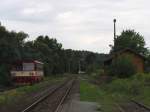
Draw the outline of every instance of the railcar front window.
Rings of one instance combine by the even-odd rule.
[[[22,66],[16,65],[15,64],[12,68],[12,70],[17,71],[22,71]]]
[[[30,71],[34,70],[34,63],[23,63],[23,71]]]

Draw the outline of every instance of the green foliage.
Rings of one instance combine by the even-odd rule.
[[[113,76],[118,76],[116,77],[125,78],[133,75],[137,72],[135,72],[135,67],[133,63],[132,62],[132,57],[128,56],[121,56],[117,58],[116,58],[108,68],[108,73]]]
[[[95,72],[97,68],[96,67],[95,65],[91,64],[87,66],[86,69],[86,73],[89,73],[87,74]]]
[[[10,84],[10,82],[9,73],[6,66],[2,65],[0,67],[0,85],[6,86]]]
[[[86,51],[77,51],[69,49],[65,50],[64,51],[64,55],[65,55],[64,57],[66,66],[65,67],[66,72],[74,73],[78,73],[79,67],[79,61],[80,63],[81,71],[85,71],[89,73],[94,72],[96,72],[94,71],[98,69],[96,68],[100,68],[103,64],[103,61],[106,55],[107,54],[102,54],[94,53]]]
[[[99,54],[98,56],[98,54],[90,53],[86,56],[85,61],[86,69],[86,73],[90,74],[94,72],[94,73],[98,71],[97,70],[101,69],[103,65],[103,61],[106,57],[108,55],[103,54]]]
[[[141,88],[140,84],[142,84],[140,82],[136,82],[136,80],[130,81],[132,80],[126,79],[119,79],[112,81],[111,84],[107,85],[107,87],[108,88],[104,89],[110,92],[124,94],[129,94],[133,96],[140,94],[141,91],[139,90],[142,89],[138,87],[140,86]]]
[[[117,37],[114,41],[115,45],[113,47],[112,45],[111,52],[116,52],[126,48],[129,48],[135,51],[140,54],[147,55],[148,53],[148,51],[146,47],[145,48],[145,44],[144,37],[138,33],[133,30],[128,30],[124,31],[120,34],[122,35],[117,36]]]
[[[103,89],[103,90],[108,92],[109,93],[113,94],[114,97],[119,97],[124,100],[129,99],[135,99],[139,101],[141,101],[146,104],[149,105],[150,105],[149,95],[150,91],[150,74],[137,74],[129,78],[125,79],[116,79],[111,82],[112,83],[106,84],[100,87]],[[124,97],[126,98],[123,98]]]

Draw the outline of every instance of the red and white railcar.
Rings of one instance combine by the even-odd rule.
[[[42,80],[44,76],[43,69],[43,63],[39,61],[35,60],[20,60],[22,61],[17,61],[12,64],[11,75],[13,82],[17,84],[32,84],[38,82]]]

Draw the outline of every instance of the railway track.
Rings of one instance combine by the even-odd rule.
[[[20,88],[17,86],[12,86],[10,87],[0,88],[0,92],[3,92],[8,91],[13,89]]]
[[[138,102],[134,100],[130,100],[130,102],[128,104],[124,105],[118,105],[120,112],[150,112],[150,108],[141,103]]]
[[[59,111],[61,106],[62,106],[62,104],[65,100],[70,92],[72,87],[73,87],[74,84],[76,79],[73,78],[73,79],[65,81],[64,83],[58,86],[48,93],[46,93],[41,97],[38,99],[33,103],[23,110],[20,112],[57,112]]]

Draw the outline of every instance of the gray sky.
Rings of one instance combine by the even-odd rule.
[[[109,44],[111,44],[113,40],[113,18],[117,18],[117,34],[119,35],[123,29],[134,29],[145,37],[146,42],[148,47],[150,47],[150,21],[149,23],[150,17],[150,5],[149,7],[150,1],[148,0],[0,0],[0,20],[4,26],[6,26],[9,30],[22,31],[27,32],[30,36],[30,40],[35,38],[39,35],[48,35],[51,37],[57,38],[58,41],[62,43],[64,48],[70,48],[80,50],[88,50],[101,53],[105,53],[109,52],[110,48],[109,49]]]

